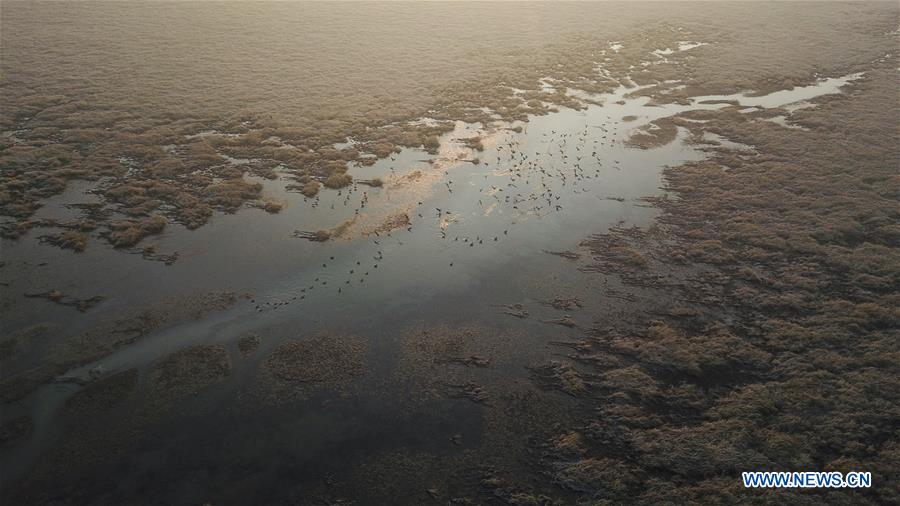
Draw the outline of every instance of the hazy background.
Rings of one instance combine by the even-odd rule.
[[[289,122],[352,117],[395,118],[421,112],[450,84],[462,82],[485,83],[563,58],[579,58],[574,39],[611,40],[663,23],[700,31],[715,39],[715,59],[703,59],[692,77],[705,83],[738,86],[754,82],[759,75],[792,75],[806,79],[811,72],[831,73],[862,53],[881,56],[885,39],[876,37],[897,27],[897,10],[891,3],[679,2],[521,3],[293,2],[172,2],[154,3],[70,2],[6,2],[2,3],[3,128],[48,106],[84,100],[91,107],[143,113],[205,116],[246,112],[275,115]]]

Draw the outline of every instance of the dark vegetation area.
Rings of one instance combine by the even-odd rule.
[[[900,115],[897,108],[896,55],[874,64],[863,79],[848,86],[844,94],[816,99],[817,108],[792,113],[798,129],[787,129],[732,110],[708,114],[704,129],[755,147],[753,153],[721,150],[707,160],[666,170],[668,197],[657,201],[664,213],[650,230],[620,229],[586,242],[594,254],[592,270],[620,275],[628,285],[670,295],[671,301],[648,317],[639,315],[618,322],[598,321],[583,341],[571,344],[578,371],[553,371],[563,392],[578,394],[590,417],[548,443],[547,463],[554,482],[587,498],[646,504],[743,502],[889,504],[900,502],[900,294],[899,177]],[[871,471],[878,483],[866,491],[747,491],[737,478],[743,470]]]
[[[22,399],[41,386],[50,382],[71,369],[105,357],[117,349],[132,343],[160,328],[175,322],[201,318],[210,312],[230,307],[240,298],[232,292],[221,292],[173,299],[155,306],[129,309],[103,321],[97,321],[85,331],[60,339],[58,326],[43,323],[4,334],[0,340],[0,401],[11,402]],[[34,294],[29,296],[45,298],[59,304],[72,305],[81,310],[98,301],[74,299],[56,291]],[[29,358],[39,349],[47,349],[45,357],[37,365]]]

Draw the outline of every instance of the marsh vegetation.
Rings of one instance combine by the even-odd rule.
[[[900,501],[900,348],[900,212],[897,5],[890,3],[812,3],[382,4],[306,3],[136,4],[4,2],[0,34],[3,106],[0,112],[0,235],[3,241],[0,355],[0,497],[11,504],[82,504],[142,502],[189,504],[549,504],[774,503],[894,504]],[[872,471],[876,485],[867,490],[757,491],[741,487],[741,470]]]

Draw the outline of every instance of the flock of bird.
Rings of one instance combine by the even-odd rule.
[[[466,183],[468,188],[477,188],[478,194],[466,193],[466,187],[459,188],[447,170],[442,186],[448,201],[460,206],[459,210],[436,207],[425,208],[425,202],[419,202],[413,220],[417,228],[433,222],[435,239],[447,242],[447,247],[473,248],[498,242],[509,236],[512,226],[527,220],[565,211],[567,204],[566,195],[591,192],[596,185],[591,183],[602,176],[604,169],[620,170],[621,161],[606,158],[602,155],[617,142],[616,121],[609,120],[605,125],[585,125],[583,129],[567,132],[552,130],[530,137],[526,128],[522,132],[504,135],[494,149],[488,149],[492,158],[475,166],[477,170]],[[412,234],[414,226],[410,224],[384,233],[375,232],[368,238],[375,252],[348,264],[331,256],[321,266],[308,284],[289,296],[266,302],[253,301],[256,311],[272,310],[308,299],[315,293],[343,293],[351,287],[363,285],[378,268],[389,245],[404,245],[402,234]],[[370,193],[355,182],[348,188],[327,193],[325,197],[334,196],[328,207],[345,216],[359,215],[369,203]],[[465,233],[466,215],[483,218],[502,216],[490,234]],[[322,204],[322,194],[306,199],[314,209]],[[448,261],[448,268],[454,267],[454,262]],[[356,248],[360,252],[369,248]]]

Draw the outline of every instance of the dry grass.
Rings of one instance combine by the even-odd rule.
[[[677,134],[677,128],[675,124],[672,120],[668,118],[654,121],[636,131],[627,141],[628,145],[642,149],[650,149],[656,147],[663,146],[674,141]]]
[[[167,223],[166,219],[160,215],[156,215],[139,221],[128,220],[110,223],[110,229],[107,235],[110,242],[115,248],[122,248],[134,246],[146,236],[161,233],[165,227]]]
[[[263,209],[267,212],[272,214],[276,214],[280,212],[284,207],[282,203],[273,201],[265,201],[263,205]]]
[[[324,186],[334,189],[341,188],[348,185],[352,182],[352,178],[349,174],[343,173],[334,173],[327,177],[323,183]]]
[[[900,322],[896,289],[900,266],[894,223],[899,220],[897,178],[900,113],[896,107],[896,56],[869,65],[865,79],[849,86],[846,93],[817,99],[818,108],[795,112],[792,119],[809,130],[788,129],[728,110],[707,115],[703,129],[756,147],[756,152],[715,151],[711,159],[665,170],[668,189],[679,197],[659,200],[664,212],[654,233],[622,228],[590,241],[600,271],[618,274],[628,283],[657,289],[673,300],[660,312],[666,319],[646,323],[646,331],[600,331],[581,349],[586,358],[601,350],[627,359],[632,365],[606,370],[600,383],[609,403],[617,402],[615,424],[603,423],[584,437],[588,457],[619,458],[636,477],[664,468],[672,476],[643,480],[638,488],[641,502],[695,502],[714,494],[724,503],[746,501],[748,492],[720,476],[737,476],[741,470],[835,469],[865,468],[890,483],[897,475],[898,445],[895,422],[900,416],[900,373],[895,362]],[[831,499],[865,504],[892,503],[900,498],[898,487],[887,486],[853,495],[840,491],[828,492]],[[640,252],[647,259],[637,271],[623,250]],[[615,324],[620,329],[642,322],[640,315]],[[604,480],[594,479],[584,491],[600,488]],[[803,499],[790,493],[779,500]]]
[[[84,251],[90,238],[85,234],[77,231],[67,230],[57,235],[47,237],[47,242],[50,242],[64,249],[71,249],[77,252],[81,252]]]
[[[313,197],[318,194],[321,185],[318,181],[312,180],[304,184],[301,189],[302,194],[307,197]]]
[[[580,108],[585,104],[565,93],[565,87],[604,92],[618,83],[595,75],[595,62],[602,61],[611,75],[624,76],[633,65],[655,58],[649,52],[687,39],[713,42],[691,51],[691,57],[670,56],[682,65],[653,65],[632,75],[640,85],[690,75],[685,89],[658,96],[657,100],[679,100],[688,94],[772,88],[809,82],[815,75],[843,73],[895,49],[884,34],[896,28],[896,11],[891,4],[865,3],[848,12],[839,4],[775,4],[762,9],[753,4],[643,5],[610,3],[551,5],[475,4],[460,10],[451,4],[350,6],[342,3],[270,4],[260,9],[236,2],[213,12],[187,2],[161,11],[157,5],[125,6],[87,3],[61,5],[6,3],[0,33],[2,84],[6,106],[0,113],[0,194],[0,213],[18,220],[2,229],[6,237],[17,237],[32,225],[27,220],[45,198],[62,192],[69,179],[113,180],[97,189],[107,204],[134,217],[159,213],[191,229],[203,225],[214,211],[232,212],[261,197],[257,189],[239,180],[244,173],[272,179],[276,165],[297,179],[304,196],[315,196],[319,182],[336,189],[351,183],[346,163],[370,164],[406,146],[437,152],[439,135],[452,130],[454,121],[523,120],[561,106]],[[551,76],[558,90],[543,94],[538,79]],[[428,116],[439,123],[412,126],[406,121]],[[157,33],[167,33],[166,44],[145,44]],[[617,53],[608,53],[609,41],[620,40],[624,47]],[[334,149],[333,144],[354,138],[354,148]],[[243,28],[222,37],[238,18]],[[66,30],[57,29],[56,20],[66,20]],[[224,60],[211,66],[209,54]],[[525,91],[520,97],[512,93],[511,86]],[[172,65],[183,61],[190,73]],[[245,160],[239,166],[225,156]]]

